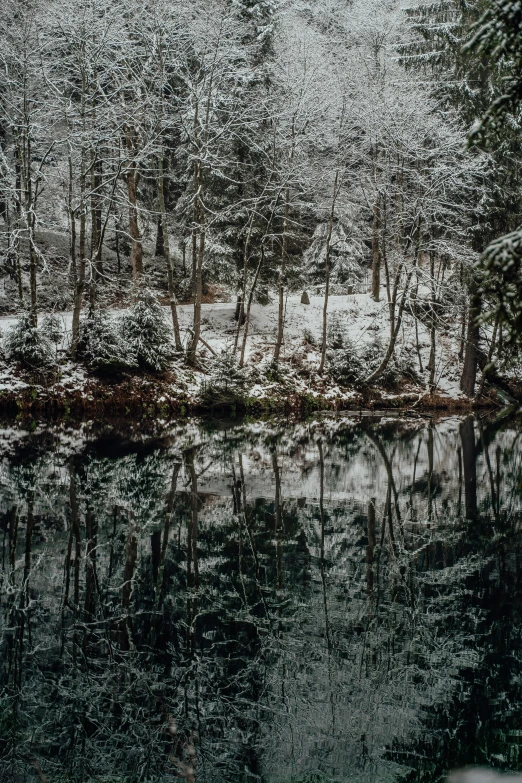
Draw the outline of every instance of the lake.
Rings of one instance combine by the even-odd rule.
[[[522,770],[522,425],[513,419],[352,417],[324,417],[302,422],[188,422],[151,426],[2,425],[0,476],[0,780],[15,783],[115,783],[184,781],[206,783],[442,782],[449,768],[470,764]]]

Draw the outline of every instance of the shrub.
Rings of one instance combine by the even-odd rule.
[[[137,359],[120,333],[118,322],[111,319],[105,311],[91,309],[86,317],[81,323],[78,344],[78,356],[82,357],[92,369],[99,370],[127,369],[137,366]]]
[[[335,381],[342,384],[364,384],[365,380],[379,365],[382,360],[386,348],[378,336],[373,341],[363,346],[358,350],[349,339],[346,339],[344,348],[336,350],[329,350],[328,357],[330,374]],[[394,388],[404,376],[409,377],[415,380],[419,380],[414,367],[409,360],[407,353],[393,354],[384,371],[376,382],[386,387]]]
[[[368,375],[370,371],[367,364],[352,342],[347,339],[343,349],[331,350],[328,353],[329,370],[332,377],[337,383],[346,384],[362,383]]]
[[[122,320],[122,335],[129,349],[140,367],[156,371],[162,371],[166,369],[173,354],[170,329],[164,318],[163,309],[152,292],[147,287],[138,291],[135,301]]]
[[[8,331],[4,341],[4,348],[7,358],[20,362],[26,366],[33,368],[43,368],[52,366],[54,362],[54,352],[52,342],[44,331],[33,326],[29,312],[25,312]]]
[[[288,379],[289,373],[289,369],[287,365],[270,357],[263,361],[259,367],[260,374],[266,378],[269,382],[274,382],[281,383]]]
[[[394,388],[405,376],[417,381],[419,381],[419,379],[414,366],[409,359],[410,354],[404,351],[398,352],[396,345],[396,350],[392,355],[385,369],[376,381],[385,387]],[[378,367],[384,355],[386,348],[383,344],[378,334],[372,343],[367,344],[363,352],[363,359],[366,365],[368,375]]]
[[[304,343],[309,345],[312,346],[316,346],[317,342],[315,337],[311,330],[307,328],[306,327],[303,331],[303,337]]]
[[[234,403],[244,398],[247,384],[247,373],[245,369],[239,368],[235,357],[231,351],[225,350],[214,359],[210,369],[209,377],[202,387],[201,397],[205,403],[217,405]]]
[[[51,313],[44,318],[41,327],[41,332],[47,336],[51,343],[58,346],[62,340],[63,334],[63,327],[62,322],[56,315]]]
[[[337,313],[333,313],[329,320],[327,327],[327,346],[333,350],[338,350],[344,347],[347,342],[347,338],[344,325],[341,319]]]
[[[255,302],[264,306],[270,304],[271,300],[269,291],[268,287],[264,286],[259,286],[255,293]]]

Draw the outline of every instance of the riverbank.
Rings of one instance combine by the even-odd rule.
[[[300,414],[323,410],[337,411],[362,410],[395,410],[465,412],[477,409],[501,409],[506,403],[495,390],[489,390],[479,398],[471,399],[439,393],[430,394],[410,383],[403,383],[395,390],[374,387],[357,389],[341,387],[321,378],[296,379],[291,373],[285,376],[283,364],[280,378],[268,377],[264,383],[244,381],[240,386],[233,383],[226,386],[202,373],[184,367],[158,375],[148,374],[101,377],[88,373],[84,368],[68,365],[59,373],[44,375],[18,370],[7,380],[4,372],[0,386],[0,409],[1,413],[58,417],[137,417],[141,419],[160,416],[164,418],[220,412],[257,415],[276,413],[283,414]]]
[[[54,368],[43,371],[31,370],[0,356],[0,411],[12,414],[88,417],[99,416],[171,417],[220,411],[250,415],[304,413],[320,410],[402,409],[452,411],[468,411],[477,408],[500,408],[511,402],[512,397],[522,399],[522,389],[517,389],[516,379],[509,380],[504,390],[487,387],[474,399],[466,398],[459,390],[460,369],[458,328],[440,335],[437,350],[433,393],[427,392],[430,342],[426,328],[406,315],[393,359],[383,376],[370,385],[365,382],[374,365],[380,361],[386,343],[387,319],[385,302],[375,303],[368,294],[332,296],[325,372],[319,374],[322,307],[322,297],[312,296],[307,305],[297,296],[289,296],[286,303],[285,338],[278,363],[273,362],[276,317],[276,302],[253,306],[249,335],[244,349],[244,366],[239,369],[238,360],[242,332],[234,354],[237,328],[234,302],[216,302],[203,305],[201,342],[196,368],[188,367],[181,358],[174,357],[164,373],[150,373],[139,369],[99,373],[83,362],[70,362],[71,312],[55,314],[62,324]],[[183,341],[189,339],[193,305],[180,305],[178,311]],[[16,321],[15,317],[0,318],[0,328],[4,336]],[[125,310],[108,310],[109,317],[118,320]]]

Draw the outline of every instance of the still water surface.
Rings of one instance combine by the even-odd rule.
[[[38,428],[32,433],[16,428],[0,429],[0,779],[9,783],[128,783],[132,781],[222,783],[274,783],[439,781],[451,767],[474,763],[512,770],[522,769],[522,431],[520,423],[451,418],[446,420],[326,419],[302,423],[179,424],[153,436],[139,431],[129,439],[116,430]]]

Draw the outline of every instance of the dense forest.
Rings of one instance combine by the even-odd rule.
[[[522,37],[519,4],[505,0],[419,0],[406,8],[395,0],[210,0],[202,4],[183,0],[5,0],[0,11],[0,234],[1,390],[13,391],[35,383],[83,385],[90,376],[161,374],[188,396],[248,395],[281,383],[338,397],[350,388],[416,389],[422,395],[481,397],[485,393],[516,396],[520,377],[522,210],[520,124]]]

